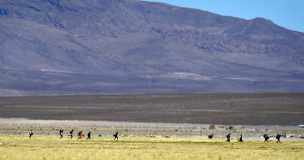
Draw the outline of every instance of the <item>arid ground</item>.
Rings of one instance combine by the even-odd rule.
[[[276,140],[272,140],[268,143],[264,143],[263,140],[249,140],[245,139],[243,143],[238,143],[236,139],[232,139],[230,143],[226,143],[224,139],[188,138],[160,138],[120,137],[118,141],[114,141],[112,137],[94,137],[90,140],[80,139],[78,141],[76,136],[71,140],[68,136],[61,139],[57,136],[38,136],[34,135],[31,140],[26,136],[6,136],[0,135],[0,159],[42,159],[46,160],[53,159],[119,159],[127,160],[140,159],[209,159],[223,160],[240,159],[248,160],[257,159],[277,160],[302,159],[304,155],[303,148],[304,150],[303,140],[294,140],[282,141],[282,143],[276,143]]]
[[[126,159],[228,159],[301,159],[303,155],[303,129],[295,126],[303,123],[304,111],[304,93],[260,93],[258,94],[190,94],[160,95],[106,95],[50,96],[16,97],[0,97],[0,104],[0,155],[0,159]],[[295,137],[281,139],[282,143],[276,143],[276,139],[272,136],[268,144],[260,137],[267,131],[271,135],[284,132]],[[80,130],[84,130],[85,138],[77,140],[78,136],[71,139],[68,134],[71,129],[75,129],[75,136]],[[111,135],[119,131],[119,141],[114,141]],[[228,132],[232,135],[231,143],[227,143],[225,137]],[[85,140],[87,132],[92,130],[92,140]],[[242,133],[244,137],[244,143],[238,143],[237,138]],[[60,140],[58,130],[64,128],[64,137]],[[27,133],[31,128],[35,134],[29,139]],[[208,124],[216,124],[216,130],[210,130]],[[207,139],[207,135],[214,134],[214,139]],[[232,124],[236,130],[226,130]],[[247,125],[257,126],[261,125],[260,130]],[[102,133],[101,137],[97,136]]]
[[[150,95],[84,95],[62,96],[44,96],[22,97],[0,97],[0,117],[5,118],[20,118],[50,120],[82,120],[105,121],[151,122],[160,123],[183,123],[237,125],[286,125],[295,126],[303,123],[304,111],[304,93],[265,93],[243,94],[228,94],[174,94],[170,95],[166,94]]]

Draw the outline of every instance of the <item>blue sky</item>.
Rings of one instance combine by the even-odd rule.
[[[145,0],[143,1],[161,2],[177,6],[191,8],[199,9],[222,15],[231,16],[247,19],[252,19],[258,17],[262,17],[268,19],[272,21],[276,24],[280,26],[284,27],[288,29],[297,31],[304,32],[304,0]]]

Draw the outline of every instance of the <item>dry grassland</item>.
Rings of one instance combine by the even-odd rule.
[[[45,159],[113,159],[185,159],[239,159],[245,160],[248,159],[271,159],[275,160],[298,159],[303,159],[304,155],[304,140],[291,140],[285,141],[283,140],[281,144],[277,144],[273,139],[268,143],[264,143],[263,140],[247,140],[243,143],[237,143],[237,140],[233,139],[231,143],[225,143],[225,139],[212,139],[212,140],[200,138],[150,138],[128,137],[120,137],[119,141],[115,141],[110,137],[92,137],[92,140],[77,140],[77,137],[71,140],[67,136],[60,140],[58,136],[38,136],[34,135],[31,140],[26,136],[1,136],[0,137],[0,159],[28,159],[32,160]]]
[[[0,97],[0,117],[5,118],[23,118],[41,120],[64,120],[115,121],[126,122],[171,123],[213,124],[234,125],[289,125],[294,126],[303,123],[304,111],[304,93],[267,93],[245,94],[236,94],[224,93],[222,94],[173,94],[164,95],[159,94],[153,95],[82,95],[60,96],[7,97]]]

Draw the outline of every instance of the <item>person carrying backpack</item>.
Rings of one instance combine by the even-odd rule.
[[[269,138],[269,134],[267,133],[268,134],[264,134],[264,137],[265,141],[264,142],[268,141],[266,142],[268,143]]]
[[[33,134],[32,130],[30,130],[29,133],[29,139],[31,139],[31,137]]]
[[[117,139],[118,142],[118,132],[115,133],[117,134],[112,135],[115,137],[114,140]]]
[[[63,129],[60,129],[59,133],[60,131],[60,139],[64,138],[63,137]]]
[[[88,138],[86,140],[90,139],[89,140],[92,138],[91,137],[91,132],[89,131],[88,135],[87,133]]]
[[[232,134],[229,134],[225,137],[227,137],[227,141],[225,141],[230,143],[230,135]]]
[[[277,139],[277,143],[280,142],[281,144],[280,139],[281,135],[279,134],[277,134],[276,139]]]
[[[239,141],[237,142],[243,142],[242,137],[242,133],[239,138]]]
[[[78,139],[82,139],[82,131],[81,131],[78,133],[79,137]]]
[[[73,137],[73,133],[74,129],[73,128],[70,132],[71,140]]]

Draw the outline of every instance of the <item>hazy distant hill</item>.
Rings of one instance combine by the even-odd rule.
[[[208,12],[194,9],[182,8],[160,3],[154,3],[130,0],[40,0],[22,1],[0,0],[0,95],[82,94],[107,93],[186,93],[209,92],[304,92],[304,33],[288,30],[262,18],[247,20],[233,17],[223,16]]]

